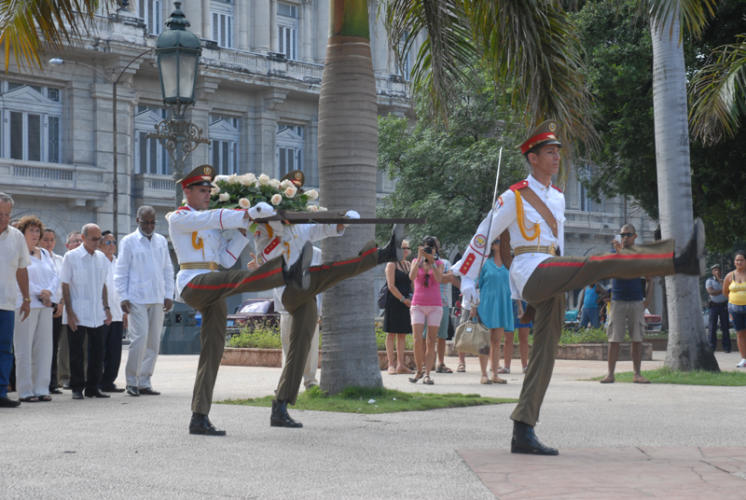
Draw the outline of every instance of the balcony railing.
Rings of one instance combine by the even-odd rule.
[[[16,188],[27,187],[42,190],[46,188],[54,189],[55,191],[64,190],[81,190],[97,192],[108,192],[108,187],[105,181],[105,172],[98,168],[86,166],[63,164],[24,161],[9,159],[0,159],[0,185],[12,186]]]

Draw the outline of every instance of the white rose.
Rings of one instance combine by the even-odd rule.
[[[258,177],[258,181],[260,185],[266,185],[269,183],[270,179],[266,174],[262,174]]]
[[[256,180],[255,176],[251,173],[247,173],[242,175],[238,177],[238,179],[241,185],[245,186],[249,186],[253,185]]]
[[[222,175],[218,175],[215,177],[213,182],[224,181],[228,181],[229,177],[229,176],[220,174]]]
[[[238,201],[239,208],[248,209],[251,207],[250,201],[246,198],[240,198]]]
[[[285,196],[288,198],[292,198],[295,196],[297,192],[297,188],[293,185],[287,187],[284,191]]]
[[[278,193],[277,193],[273,195],[270,200],[273,205],[278,206],[282,201],[282,196]]]
[[[228,193],[220,193],[218,197],[219,201],[222,202],[226,202],[230,200],[230,194]]]
[[[233,184],[237,184],[240,182],[239,179],[238,175],[235,173],[228,177],[227,182]]]
[[[318,206],[319,210],[318,211],[322,212],[326,212],[328,209],[326,207]]]
[[[282,189],[286,189],[288,186],[293,185],[292,181],[288,180],[290,179],[286,179],[281,181],[280,186]]]
[[[310,190],[305,192],[305,193],[309,200],[314,200],[318,199],[319,194],[318,193],[316,190],[312,189]]]
[[[215,185],[214,185],[211,190],[211,195],[213,196],[219,194],[221,191],[219,186]]]
[[[306,208],[307,211],[313,212],[317,212],[319,211],[319,207],[316,205],[308,205]]]
[[[281,184],[279,180],[272,178],[274,179],[270,179],[269,184],[272,188],[277,189],[279,189]]]

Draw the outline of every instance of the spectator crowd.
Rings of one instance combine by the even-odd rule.
[[[71,391],[73,399],[109,398],[111,393],[127,392],[129,396],[158,395],[150,383],[159,348],[164,312],[171,308],[174,291],[173,268],[165,238],[155,232],[155,210],[145,205],[137,211],[137,229],[122,240],[119,260],[115,235],[93,223],[85,224],[79,232],[72,232],[66,236],[64,256],[53,253],[58,239],[56,232],[35,215],[25,215],[16,220],[12,218],[14,202],[11,196],[0,192],[0,298],[0,407],[16,407],[23,403],[49,402],[64,389]],[[126,369],[126,389],[114,385],[120,370],[122,346],[125,330],[131,342]],[[18,392],[18,400],[8,398],[8,392]]]

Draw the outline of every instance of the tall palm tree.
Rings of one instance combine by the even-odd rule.
[[[40,52],[45,42],[55,48],[60,48],[63,42],[69,42],[76,36],[88,29],[98,6],[103,3],[111,3],[112,0],[0,0],[0,43],[4,48],[5,67],[7,71],[11,54],[19,65],[31,63],[41,67]]]
[[[318,155],[322,204],[332,210],[354,208],[365,218],[375,215],[378,134],[376,89],[371,56],[367,0],[331,0],[330,33],[319,101]],[[366,273],[336,285],[324,294],[321,389],[335,394],[347,386],[379,387],[382,383],[376,350],[373,320],[375,314],[371,273]],[[350,226],[343,238],[331,238],[324,241],[323,250],[325,261],[355,254],[374,235],[373,226]]]
[[[663,237],[674,238],[678,250],[682,250],[693,230],[693,212],[687,110],[686,79],[681,31],[682,21],[694,35],[703,26],[707,9],[712,13],[712,2],[708,0],[701,2],[651,0],[651,30],[653,50],[653,83],[654,119],[659,206],[659,217]],[[706,341],[701,309],[698,278],[675,274],[666,278],[668,312],[669,316],[669,339],[665,365],[675,370],[719,369],[713,353]]]
[[[746,35],[740,35],[735,43],[725,45],[716,49],[710,56],[711,62],[694,75],[690,88],[690,97],[692,104],[690,119],[694,135],[705,144],[713,144],[726,138],[734,136],[739,127],[741,119],[746,115],[745,97],[746,91]]]

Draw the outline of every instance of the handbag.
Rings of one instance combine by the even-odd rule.
[[[386,304],[387,298],[387,296],[389,292],[387,283],[384,283],[378,293],[377,304],[380,309],[384,309]]]
[[[463,322],[456,327],[454,343],[457,351],[479,355],[489,355],[490,349],[490,334],[489,329],[482,324],[477,317]]]

